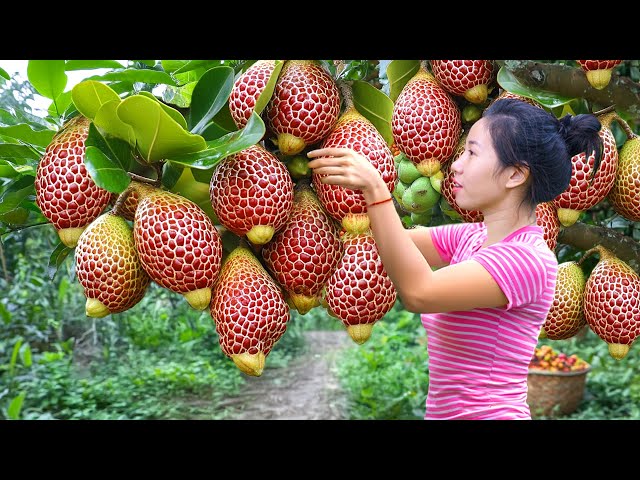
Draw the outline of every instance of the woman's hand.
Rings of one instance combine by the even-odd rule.
[[[323,184],[338,185],[354,190],[361,190],[365,196],[367,191],[372,194],[382,187],[382,192],[386,191],[388,196],[388,190],[380,174],[370,161],[360,154],[349,148],[324,148],[311,151],[306,155],[311,159],[308,164],[315,174],[320,175],[319,179]]]

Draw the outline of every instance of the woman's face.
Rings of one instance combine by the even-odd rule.
[[[491,139],[486,118],[481,118],[471,128],[467,137],[464,152],[457,160],[453,162],[451,167],[454,177],[454,182],[452,192],[458,206],[463,209],[470,210],[476,210],[484,212],[498,201],[504,197],[506,180],[505,175],[507,170],[497,173],[500,164]]]

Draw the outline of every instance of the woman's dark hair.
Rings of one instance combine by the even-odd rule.
[[[482,112],[487,121],[494,148],[503,167],[524,165],[530,169],[529,195],[524,198],[533,205],[552,200],[567,189],[572,173],[572,157],[583,152],[595,153],[594,172],[598,167],[602,156],[603,144],[599,132],[602,125],[594,114],[566,115],[559,120],[555,116],[543,109],[520,100],[511,98],[497,99]]]

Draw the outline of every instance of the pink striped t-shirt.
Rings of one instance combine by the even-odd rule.
[[[432,240],[442,259],[450,264],[471,260],[479,262],[492,276],[508,299],[507,306],[420,315],[427,334],[429,381],[425,419],[531,419],[527,400],[527,381],[528,367],[536,346],[539,333],[553,301],[558,267],[557,259],[544,240],[542,227],[526,226],[516,231],[497,243],[481,248],[487,234],[484,222],[441,225],[430,229]]]

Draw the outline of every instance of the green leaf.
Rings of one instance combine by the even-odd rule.
[[[189,129],[192,133],[199,134],[204,130],[207,124],[221,109],[226,103],[231,93],[234,81],[234,72],[232,68],[224,66],[220,66],[208,70],[200,79],[194,89],[192,95],[191,106],[189,118]]]
[[[48,109],[48,114],[53,117],[60,116],[64,113],[72,102],[72,91],[68,91],[61,94],[54,100],[53,100]]]
[[[187,128],[187,124],[186,120],[182,114],[177,110],[161,102],[153,93],[145,91],[141,91],[138,95],[143,95],[156,101],[171,118],[172,118],[186,130]]]
[[[38,152],[29,146],[20,144],[4,143],[6,144],[0,144],[0,159],[4,160],[9,163],[16,165],[25,165],[30,162],[38,162],[41,156]]]
[[[249,120],[243,129],[230,133],[213,141],[207,142],[207,149],[199,152],[177,156],[168,157],[168,161],[171,162],[197,169],[208,169],[216,165],[220,160],[256,144],[263,138],[265,131],[265,127],[264,123],[258,114],[253,112]]]
[[[173,76],[176,80],[179,85],[183,85],[194,82],[198,82],[201,77],[206,73],[207,69],[203,68],[196,68],[198,69],[188,71],[183,73],[174,73]]]
[[[255,105],[254,110],[256,113],[260,114],[264,109],[268,103],[272,96],[281,70],[283,65],[284,65],[284,61],[280,60],[275,60],[275,67],[263,91],[258,98]]]
[[[44,147],[48,146],[56,132],[52,130],[45,129],[41,130],[35,130],[28,124],[23,123],[21,124],[6,126],[0,126],[0,134],[17,140],[20,140],[28,144],[36,145]]]
[[[115,164],[100,150],[96,147],[87,147],[86,150],[84,162],[90,175],[97,185],[113,193],[122,193],[130,183],[130,178],[125,170],[122,169]]]
[[[122,193],[130,183],[130,177],[127,173],[133,160],[130,145],[126,142],[117,138],[106,138],[101,135],[96,126],[90,123],[89,132],[86,142],[86,148],[84,162],[90,175],[97,185],[113,193]]]
[[[18,354],[21,346],[22,346],[23,340],[22,338],[19,338],[14,345],[10,359],[9,366],[9,375],[12,376],[14,372],[16,363],[17,363]]]
[[[136,62],[140,63],[149,67],[154,67],[156,63],[156,61],[154,60],[132,60],[132,62]]]
[[[11,401],[8,407],[7,412],[7,417],[12,420],[19,420],[21,411],[26,394],[27,393],[23,391]]]
[[[25,199],[31,195],[35,195],[34,178],[29,176],[24,176],[18,178],[10,184],[0,196],[0,213],[4,214],[18,208]]]
[[[0,316],[5,324],[7,325],[11,323],[11,314],[6,308],[3,303],[0,303]]]
[[[150,84],[164,84],[176,86],[176,84],[170,75],[165,72],[146,69],[128,69],[118,72],[108,72],[102,75],[88,77],[88,80],[118,81],[139,82]]]
[[[10,80],[10,76],[9,75],[4,69],[0,68],[0,77],[4,78],[6,80]]]
[[[126,142],[134,149],[136,142],[135,134],[132,127],[121,120],[117,113],[117,109],[121,102],[120,98],[110,101],[102,105],[96,114],[93,123],[103,134],[115,138],[120,139]]]
[[[222,127],[213,121],[208,124],[206,128],[202,133],[203,138],[208,142],[219,138],[233,131],[237,131],[237,128],[233,130],[228,130]]]
[[[184,129],[164,111],[158,102],[141,95],[134,95],[123,100],[117,109],[117,113],[121,120],[133,127],[135,134],[138,148],[141,154],[149,163],[176,156],[197,152],[206,148],[206,143],[203,137],[188,132]]]
[[[82,115],[93,120],[102,106],[108,102],[116,100],[120,101],[119,95],[112,89],[108,86],[97,81],[89,80],[85,80],[74,86],[72,90],[72,99],[75,106]]]
[[[182,173],[184,169],[180,166],[170,162],[166,162],[163,166],[162,179],[162,184],[166,189],[170,189],[175,186]]]
[[[215,168],[211,167],[213,168],[207,169],[192,169],[191,172],[195,180],[198,182],[206,184],[210,184],[213,173]]]
[[[221,60],[190,60],[185,63],[175,70],[173,74],[179,74],[198,69],[208,70],[215,67],[219,66],[224,62]]]
[[[53,280],[60,266],[65,260],[70,253],[71,253],[73,249],[65,246],[61,241],[54,250],[50,256],[47,268],[48,276],[49,280]]]
[[[394,105],[392,100],[385,94],[369,83],[359,80],[353,82],[352,88],[354,101],[354,105],[358,111],[360,113],[371,122],[389,145],[393,144],[393,137],[392,133],[391,122]]]
[[[67,83],[67,76],[65,73],[65,60],[29,60],[27,68],[27,72],[28,80],[39,93],[46,98],[55,99],[64,91]]]
[[[386,72],[389,82],[389,97],[394,103],[406,84],[417,72],[419,70],[420,64],[419,60],[393,60],[388,66]]]
[[[503,89],[515,94],[523,96],[535,100],[547,108],[555,108],[575,100],[575,97],[566,97],[550,92],[523,85],[511,71],[504,67],[501,67],[497,76],[497,82]]]
[[[21,350],[21,358],[23,363],[26,367],[30,367],[32,364],[32,356],[30,347],[28,343],[26,344],[25,344]]]
[[[115,69],[126,68],[121,64],[114,60],[67,60],[65,64],[65,71],[82,70],[90,70],[95,69],[110,68]]]
[[[167,86],[163,93],[163,100],[164,102],[173,104],[181,108],[188,108],[191,103],[192,92],[198,81],[194,81],[178,87]]]
[[[162,60],[161,65],[164,71],[168,73],[174,72],[190,62],[190,60]]]

